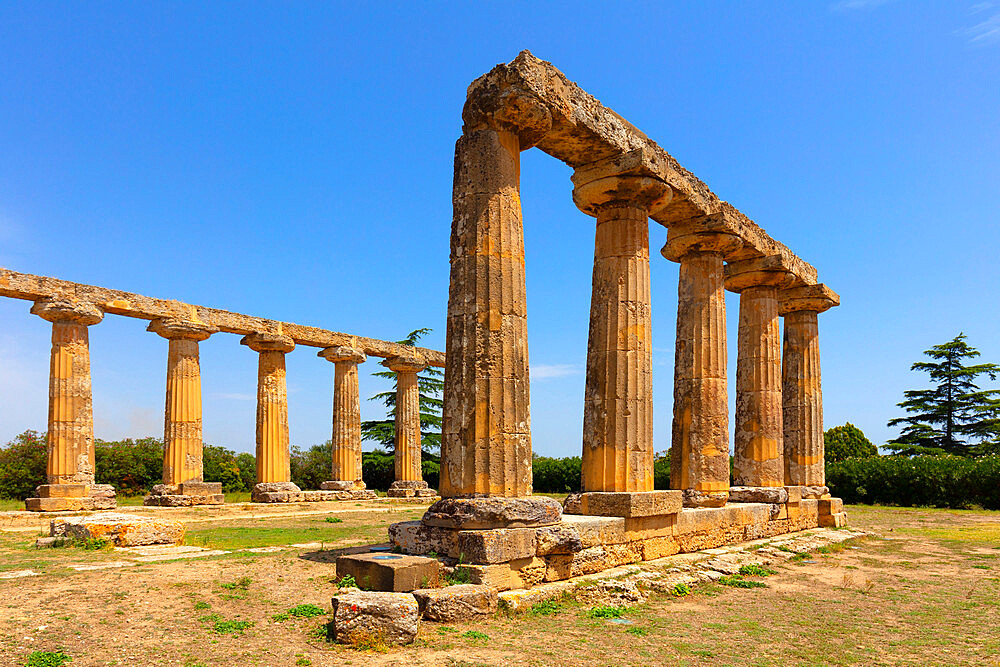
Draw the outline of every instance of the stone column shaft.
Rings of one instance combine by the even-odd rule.
[[[362,473],[361,417],[359,389],[358,364],[366,361],[366,355],[359,350],[341,346],[323,349],[317,354],[335,363],[333,402],[332,435],[332,455],[331,478],[333,482],[350,483],[350,489],[363,489]],[[338,486],[334,484],[326,486]]]
[[[737,396],[734,459],[734,482],[737,486],[770,487],[784,486],[782,420],[781,347],[779,332],[777,290],[776,286],[754,286],[745,288],[740,294],[740,305],[736,383]]]
[[[395,423],[395,480],[400,481],[422,481],[421,460],[421,437],[419,399],[417,373],[412,371],[397,371]]]
[[[823,424],[823,412],[817,311],[803,311],[787,312],[784,322],[783,377],[784,478],[786,485],[825,486]]]
[[[290,483],[289,438],[285,354],[294,348],[294,342],[287,336],[271,334],[252,334],[244,337],[241,342],[259,353],[257,402],[256,451],[257,484]]]
[[[170,339],[168,349],[167,380],[164,435],[165,447],[163,483],[169,485],[179,485],[186,482],[203,482],[202,448],[202,412],[199,349],[199,341],[183,339]]]

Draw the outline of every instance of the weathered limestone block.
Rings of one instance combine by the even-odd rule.
[[[564,502],[564,511],[568,514],[575,514],[628,517],[652,516],[674,514],[682,510],[683,498],[682,492],[678,490],[662,490],[643,492],[587,492],[570,494]]]
[[[143,504],[149,506],[165,506],[170,507],[224,504],[224,496],[221,483],[191,482],[176,484],[162,484],[154,485],[149,495],[144,498]]]
[[[427,482],[421,479],[411,479],[397,480],[392,483],[387,491],[387,497],[405,498],[418,497],[434,497],[438,494],[436,490],[428,488]]]
[[[536,555],[541,556],[552,554],[567,554],[580,551],[585,547],[577,527],[564,523],[535,529],[536,549]]]
[[[834,527],[838,528],[847,526],[847,514],[843,512],[819,516],[818,525],[822,527]]]
[[[417,556],[381,553],[365,553],[341,556],[337,558],[337,577],[352,575],[360,588],[365,590],[407,592],[423,588],[435,587],[439,586],[440,564],[436,559]]]
[[[423,618],[439,622],[448,622],[466,620],[479,616],[491,615],[496,612],[498,604],[497,589],[486,586],[471,584],[461,584],[442,588],[414,590],[413,595],[417,601]]]
[[[597,573],[621,563],[610,564],[616,561],[608,552],[604,546],[593,546],[572,554],[555,554],[544,557],[547,567],[545,575],[545,581],[557,581],[583,575]]]
[[[515,528],[509,529],[474,530],[458,531],[457,539],[460,556],[466,562],[478,564],[493,564],[531,557],[536,554],[536,537],[534,528]]]
[[[729,501],[737,503],[762,503],[783,504],[789,502],[789,495],[788,490],[784,487],[763,487],[734,486],[730,488]]]
[[[474,584],[492,587],[499,591],[524,588],[536,585],[544,580],[546,569],[546,562],[543,558],[531,557],[515,559],[507,563],[487,564],[461,564],[456,566],[456,570],[462,570],[468,573],[470,582]]]
[[[697,508],[687,509],[679,515],[676,536],[682,552],[696,551],[707,548],[713,548],[762,536],[761,532],[771,519],[771,505],[746,503],[728,505],[721,508]]]
[[[651,537],[643,539],[637,542],[636,546],[640,551],[642,560],[651,560],[677,554],[680,550],[680,546],[675,536],[663,536],[661,537]]]
[[[678,514],[671,514],[654,516],[625,518],[625,541],[629,542],[657,537],[670,537],[675,536]]]
[[[542,496],[518,497],[445,498],[434,503],[426,512],[422,520],[427,525],[461,529],[479,529],[533,527],[557,524],[562,517],[562,506],[554,499]]]
[[[263,482],[255,484],[251,492],[251,502],[268,503],[276,503],[299,502],[303,501],[303,494],[300,488],[292,482]]]
[[[116,509],[117,505],[116,492],[113,486],[101,484],[47,484],[36,487],[35,492],[37,497],[27,498],[25,502],[27,511],[46,511],[50,512],[61,511],[100,510]]]
[[[458,531],[452,529],[426,525],[420,521],[409,521],[390,524],[388,530],[390,542],[401,549],[405,553],[414,555],[435,554],[455,558],[459,558]]]
[[[607,517],[566,514],[563,517],[563,524],[573,527],[578,533],[584,548],[608,544],[618,544],[626,541],[625,530],[625,519],[620,517]]]
[[[70,517],[53,519],[50,523],[50,536],[84,540],[89,539],[102,539],[120,547],[142,546],[158,544],[178,544],[182,541],[185,529],[182,522],[124,514],[110,513],[81,517]]]
[[[333,633],[335,641],[344,644],[352,644],[372,639],[381,639],[384,643],[401,645],[413,643],[418,633],[420,613],[418,603],[412,594],[404,593],[355,591],[337,596],[332,599],[333,613]]]
[[[842,499],[838,498],[821,498],[818,502],[818,511],[820,516],[842,513],[844,511]]]

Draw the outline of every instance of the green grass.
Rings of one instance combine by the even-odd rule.
[[[717,582],[722,585],[739,588],[766,588],[768,585],[763,582],[743,579],[743,578],[740,574],[722,576]]]
[[[381,524],[357,526],[328,525],[323,519],[311,520],[311,525],[304,521],[297,521],[295,525],[283,527],[256,525],[206,527],[187,531],[184,544],[224,550],[314,542],[329,544],[339,543],[349,540],[353,543],[365,543],[385,538],[385,526]]]
[[[72,661],[73,658],[61,651],[52,652],[42,651],[35,651],[27,656],[25,667],[59,667],[67,663]]]
[[[604,605],[591,608],[586,615],[590,618],[621,618],[626,613],[627,608],[623,607]]]
[[[950,527],[936,527],[920,528],[902,527],[897,530],[901,533],[921,537],[927,537],[951,542],[995,544],[1000,543],[1000,526],[996,523],[979,523],[970,525]]]

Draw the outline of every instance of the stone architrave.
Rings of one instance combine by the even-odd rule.
[[[203,477],[202,411],[199,344],[219,330],[215,327],[201,322],[169,318],[161,318],[151,322],[147,330],[168,339],[168,353],[165,408],[163,481],[143,500],[146,505],[180,506],[210,504],[222,504],[224,500],[221,482],[205,483]]]
[[[664,181],[651,176],[642,159],[642,151],[635,151],[624,165],[621,157],[586,165],[574,172],[574,201],[584,213],[597,217],[584,412],[582,472],[583,492],[649,492],[653,490],[653,430],[650,278],[648,213],[669,203],[672,191]]]
[[[825,474],[823,428],[823,414],[818,326],[818,314],[839,305],[839,296],[823,284],[785,289],[780,294],[779,312],[784,318],[784,333],[782,377],[784,459],[784,480],[786,485],[812,487],[812,492],[802,497],[822,495],[825,491]]]
[[[259,353],[256,425],[256,462],[257,482],[250,496],[254,502],[287,502],[286,495],[301,496],[301,490],[290,480],[289,435],[285,355],[296,347],[293,339],[279,333],[255,333],[243,337],[240,343]]]
[[[395,431],[394,451],[395,469],[395,478],[386,495],[392,497],[432,496],[437,495],[422,478],[421,459],[421,431],[419,398],[418,373],[426,368],[426,361],[413,357],[393,357],[383,361],[381,364],[396,374]]]
[[[691,507],[716,507],[726,504],[729,487],[729,444],[726,363],[726,317],[724,283],[724,259],[743,245],[739,238],[718,229],[717,221],[710,215],[669,229],[667,242],[661,252],[668,260],[680,262],[674,384],[674,409],[671,449],[671,487],[684,491],[684,505]]]
[[[331,480],[321,483],[320,489],[347,493],[351,499],[375,497],[375,492],[366,490],[362,476],[361,418],[358,377],[358,365],[368,359],[363,351],[345,346],[337,346],[320,350],[317,355],[335,364],[333,400]]]
[[[778,290],[793,285],[794,277],[785,266],[780,255],[731,262],[725,267],[726,289],[740,293],[733,476],[735,487],[784,487],[781,364],[781,344],[779,332]]]
[[[47,484],[36,487],[36,497],[26,499],[26,509],[30,511],[50,511],[115,508],[116,504],[115,492],[111,485],[95,485],[95,460],[88,327],[103,320],[103,311],[92,303],[56,297],[35,301],[31,312],[52,323],[47,444],[48,451]]]

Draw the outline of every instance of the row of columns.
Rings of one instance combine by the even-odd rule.
[[[103,320],[103,312],[95,304],[60,298],[38,300],[30,311],[53,323],[49,390],[47,483],[36,490],[41,498],[86,497],[95,485],[95,463],[88,327]],[[164,433],[163,493],[177,493],[187,487],[203,486],[202,406],[199,345],[219,329],[200,321],[165,318],[153,320],[146,329],[168,339]],[[244,336],[240,342],[258,353],[256,459],[258,484],[290,483],[290,464],[285,355],[296,347],[291,337],[272,333],[255,333]],[[362,351],[344,346],[321,349],[317,355],[335,363],[331,477],[322,487],[340,490],[365,489],[362,477],[361,420],[357,366],[368,358]],[[427,488],[421,477],[419,392],[417,375],[427,364],[418,358],[395,357],[381,362],[397,375],[396,436],[396,481],[407,488]]]

